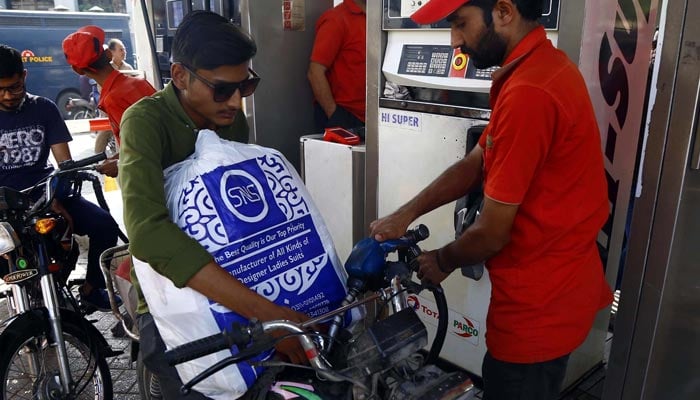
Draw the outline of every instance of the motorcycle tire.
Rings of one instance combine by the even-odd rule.
[[[96,113],[87,109],[83,109],[79,111],[78,111],[73,114],[73,119],[75,120],[86,119],[90,119],[97,118],[97,117]]]
[[[59,372],[55,347],[51,346],[52,341],[45,330],[48,325],[48,320],[37,324],[32,329],[12,330],[11,325],[3,334],[7,340],[3,344],[0,356],[0,398],[8,400],[30,398],[50,398],[49,392],[59,388],[55,378],[59,376]],[[112,380],[108,364],[92,339],[80,325],[62,320],[63,333],[71,369],[71,374],[75,383],[76,393],[71,399],[111,400],[113,396]],[[38,374],[31,373],[29,366],[34,361],[37,365]],[[32,360],[27,359],[32,352],[38,353]],[[90,323],[84,320],[85,325]]]
[[[143,362],[140,351],[137,360],[137,381],[140,397],[143,400],[159,400],[163,398],[158,381],[158,378],[150,372]]]

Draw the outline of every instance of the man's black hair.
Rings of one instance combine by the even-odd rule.
[[[213,12],[197,10],[186,15],[177,29],[172,45],[172,63],[182,63],[194,69],[204,69],[209,70],[228,65],[240,65],[251,59],[257,52],[256,44],[252,38],[224,17]]]
[[[106,68],[108,65],[111,69],[110,60],[107,56],[106,52],[103,51],[99,58],[91,64],[88,67],[96,71],[99,71]]]
[[[20,53],[15,49],[9,46],[0,43],[0,78],[11,78],[18,74],[22,74],[24,70],[22,59]]]
[[[527,20],[533,21],[537,21],[542,15],[543,9],[543,0],[513,0],[521,15]]]
[[[542,0],[512,0],[519,12],[525,20],[536,21],[542,16],[543,4]],[[492,17],[491,12],[497,1],[495,0],[472,0],[464,4],[481,8],[483,12],[485,24],[489,26],[492,21]],[[447,17],[449,22],[452,15]]]

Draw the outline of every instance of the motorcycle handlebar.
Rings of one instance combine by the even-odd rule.
[[[285,320],[274,320],[261,323],[255,319],[251,319],[248,324],[235,323],[228,329],[216,334],[183,344],[165,352],[165,359],[172,366],[192,360],[236,345],[241,353],[249,350],[253,353],[263,351],[274,345],[274,341],[265,340],[268,332],[276,330],[283,330],[297,335],[312,365],[321,370],[327,369],[325,364],[318,357],[316,346],[309,336],[315,333],[306,330],[311,326],[329,320],[336,315],[341,314],[352,308],[380,299],[385,301],[392,298],[394,294],[391,288],[385,288],[352,303],[343,305],[327,313],[302,323]],[[255,342],[261,342],[258,346]]]
[[[342,381],[348,379],[335,373],[319,352],[317,346],[311,338],[315,333],[305,330],[311,322],[300,323],[284,320],[267,321],[262,324],[255,320],[251,320],[247,326],[236,323],[228,330],[184,344],[165,352],[166,361],[172,366],[223,350],[237,345],[239,353],[217,363],[201,373],[181,388],[182,393],[188,392],[192,386],[224,367],[236,362],[242,361],[275,345],[275,339],[264,334],[274,330],[285,330],[298,336],[301,345],[312,367],[325,378],[334,381]],[[393,251],[399,249],[406,249],[410,252],[413,259],[421,252],[416,243],[426,239],[429,235],[429,229],[422,224],[406,232],[401,238],[384,242],[380,245],[385,252]],[[394,287],[381,290],[373,296],[368,296],[361,301],[352,301],[312,321],[330,320],[348,309],[378,298],[388,300],[395,296]]]
[[[233,323],[231,328],[216,334],[193,341],[174,348],[165,352],[165,358],[169,365],[174,365],[186,362],[195,359],[223,350],[231,348],[234,345],[241,347],[249,343],[252,336],[249,327],[238,323]]]
[[[67,160],[59,164],[59,170],[64,171],[68,170],[81,168],[95,164],[104,160],[107,158],[106,153],[102,152],[86,158],[79,160]]]

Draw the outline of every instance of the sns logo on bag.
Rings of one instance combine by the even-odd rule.
[[[222,223],[229,240],[244,237],[260,230],[261,227],[279,224],[287,219],[276,203],[274,195],[268,183],[268,179],[256,159],[251,159],[229,166],[221,167],[200,176],[211,198],[212,203]]]
[[[252,176],[245,171],[237,170],[231,170],[225,172],[222,177],[220,186],[221,190],[220,194],[224,203],[235,216],[241,220],[247,222],[257,222],[263,219],[267,215],[268,209],[261,184]]]
[[[341,302],[345,294],[342,266],[336,265],[337,259],[327,236],[327,232],[321,221],[314,218],[317,213],[300,179],[278,152],[251,145],[232,144],[239,150],[255,151],[255,158],[248,155],[241,161],[217,167],[205,173],[197,172],[198,176],[180,180],[184,185],[174,193],[170,190],[177,187],[168,185],[171,212],[176,223],[192,237],[198,240],[214,257],[217,263],[247,286],[269,300],[313,316],[320,315]],[[239,318],[221,305],[212,303],[209,309],[222,327]],[[186,174],[188,169],[183,167],[176,174]]]

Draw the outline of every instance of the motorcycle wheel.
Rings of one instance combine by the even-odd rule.
[[[6,332],[9,342],[0,356],[0,399],[40,399],[51,398],[51,392],[61,388],[56,382],[60,375],[55,347],[49,345],[51,341],[41,327],[37,326],[36,329],[22,331]],[[91,339],[80,326],[62,320],[63,333],[72,376],[75,383],[76,393],[72,399],[113,399],[111,374],[105,358],[100,353]],[[33,363],[39,364],[30,368]]]
[[[74,120],[87,119],[91,118],[90,113],[89,115],[89,110],[83,109],[79,111],[78,111],[73,114],[73,118]]]
[[[159,400],[163,398],[162,395],[157,377],[151,373],[142,361],[140,351],[137,360],[137,382],[140,396],[142,400]]]

